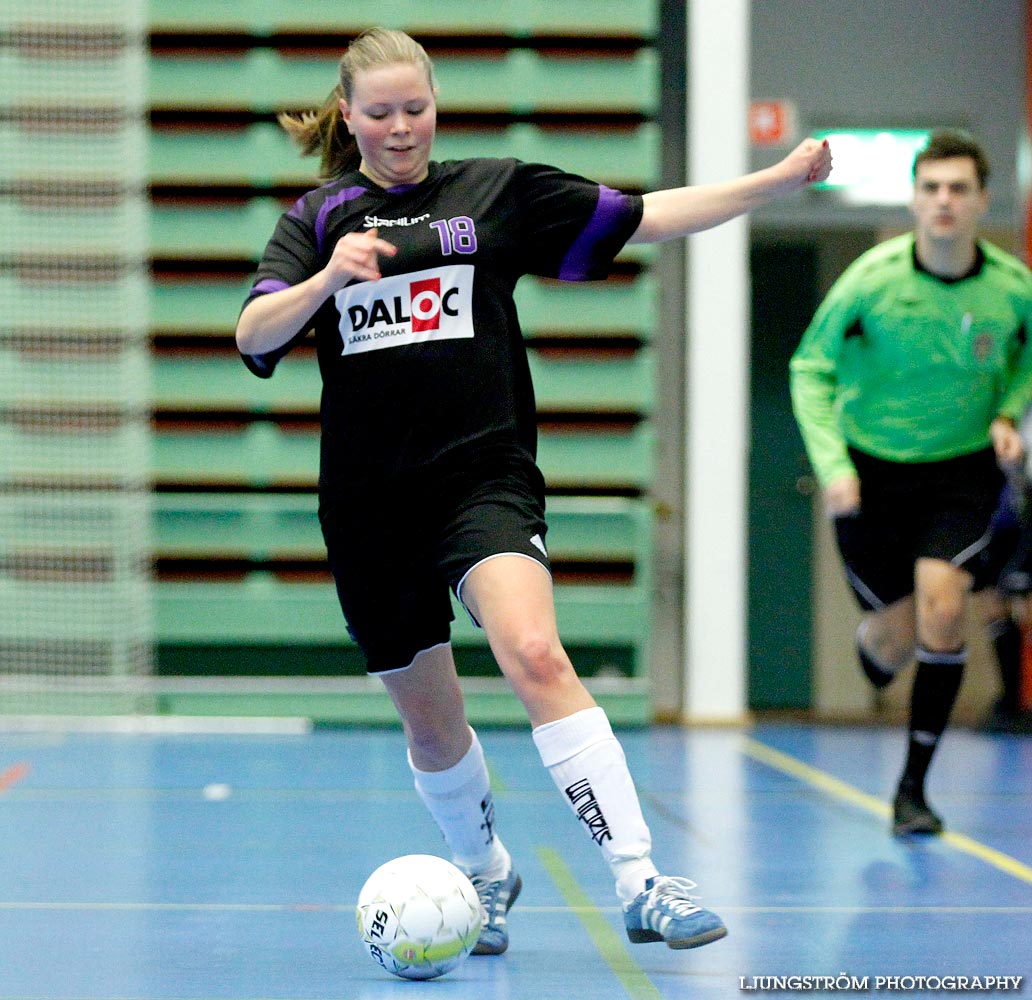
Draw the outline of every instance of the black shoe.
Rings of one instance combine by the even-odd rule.
[[[927,835],[936,835],[942,833],[944,829],[943,821],[926,803],[922,792],[905,783],[900,785],[893,805],[893,833],[896,837],[916,834]]]

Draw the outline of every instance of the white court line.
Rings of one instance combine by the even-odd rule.
[[[85,716],[71,715],[26,715],[8,716],[0,715],[0,732],[55,732],[157,734],[202,734],[306,735],[312,731],[312,721],[306,718],[291,717],[140,715]]]
[[[113,901],[109,902],[39,901],[0,901],[0,911],[72,911],[95,912],[109,911],[194,912],[348,912],[354,909],[354,904],[312,904],[296,903],[286,904],[181,902],[173,903]],[[812,914],[866,914],[870,913],[935,914],[1032,914],[1032,906],[874,906],[852,905],[831,906],[785,905],[757,906],[730,906],[721,904],[720,911],[754,914],[785,913]],[[520,905],[520,912],[541,913],[565,913],[583,911],[614,913],[623,912],[620,906]]]

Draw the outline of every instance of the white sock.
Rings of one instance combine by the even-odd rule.
[[[643,818],[637,793],[626,763],[625,755],[602,708],[594,707],[533,729],[533,737],[543,762],[579,820],[600,849],[615,876],[617,896],[626,904],[645,889],[645,879],[659,874],[651,860],[651,834]]]
[[[417,792],[440,829],[457,865],[472,874],[479,874],[491,879],[502,878],[510,871],[511,857],[494,831],[494,807],[483,749],[473,730],[471,748],[455,765],[442,771],[428,772],[417,769],[408,754],[408,762],[413,774]]]

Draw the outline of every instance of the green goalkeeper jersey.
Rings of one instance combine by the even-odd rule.
[[[865,253],[844,271],[820,306],[790,362],[790,381],[793,407],[810,460],[822,485],[855,472],[847,450],[851,446],[881,459],[900,462],[936,461],[970,453],[990,445],[989,426],[998,415],[1019,420],[1032,397],[1032,274],[1020,261],[987,242],[979,242],[977,263],[968,275],[956,280],[942,280],[918,266],[913,233],[888,240]]]

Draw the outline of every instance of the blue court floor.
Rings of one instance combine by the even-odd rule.
[[[878,987],[875,977],[1024,977],[1021,993],[1032,992],[1032,738],[951,730],[933,767],[929,796],[946,818],[950,832],[934,840],[898,841],[889,836],[887,804],[903,755],[902,730],[763,724],[749,729],[654,728],[620,733],[640,790],[661,870],[697,879],[705,904],[722,914],[729,937],[694,952],[628,944],[604,864],[543,770],[527,731],[487,729],[480,733],[495,781],[499,830],[524,876],[524,893],[510,916],[512,947],[503,957],[473,957],[442,979],[420,984],[391,978],[364,953],[355,930],[354,901],[366,875],[383,861],[405,853],[444,853],[439,835],[412,792],[400,731],[348,729],[258,735],[0,731],[0,1000],[348,1000],[424,996],[462,1000],[657,1000],[783,995],[786,976],[869,977],[867,995],[900,992]],[[908,996],[942,995],[902,981]]]

